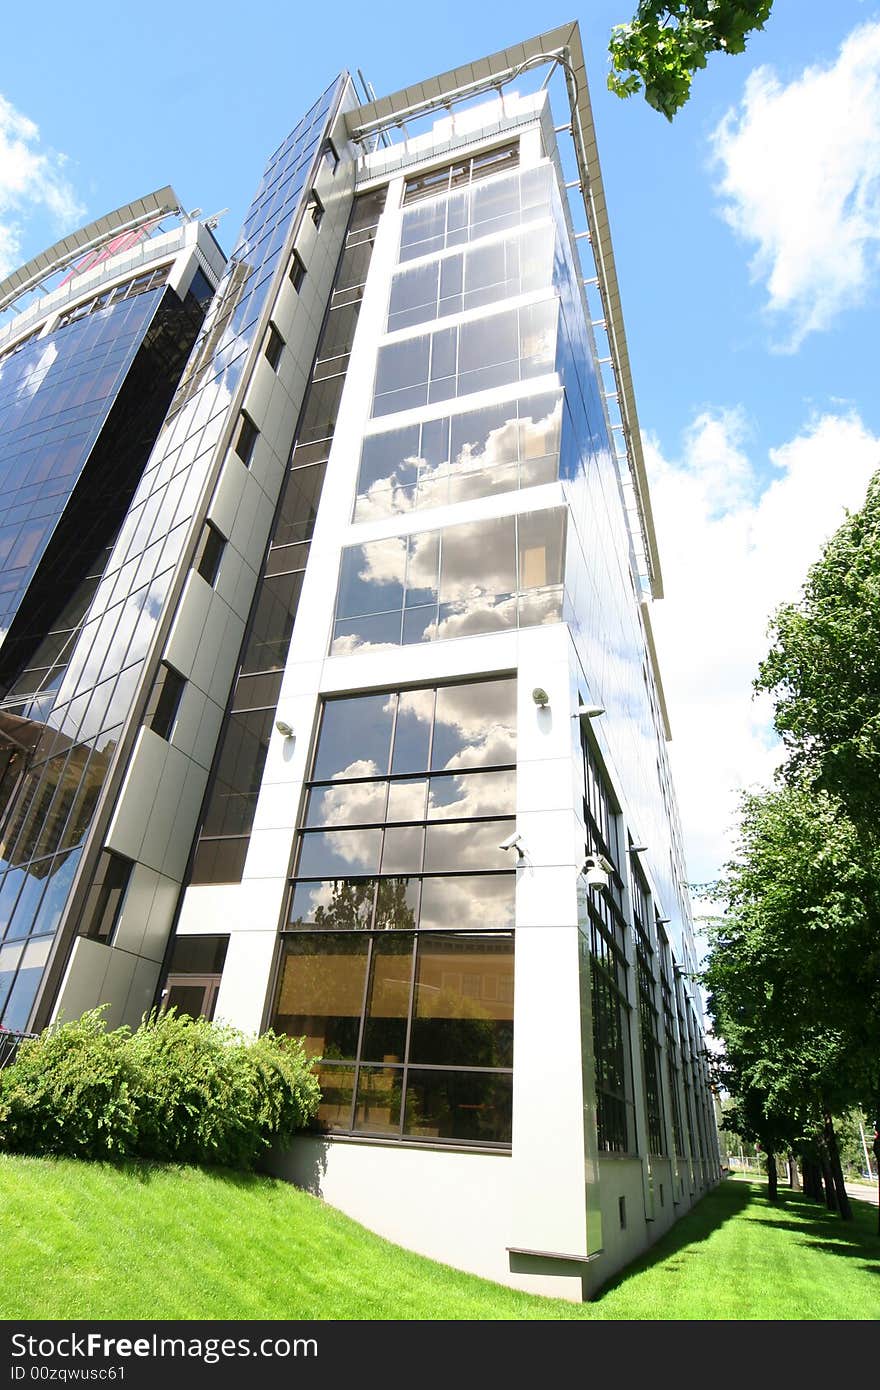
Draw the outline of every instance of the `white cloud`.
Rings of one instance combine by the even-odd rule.
[[[767,698],[752,699],[751,683],[768,648],[768,617],[780,602],[797,598],[809,567],[845,514],[862,506],[868,479],[880,465],[880,439],[870,433],[856,414],[827,414],[813,420],[798,436],[769,453],[772,478],[766,483],[767,462],[749,457],[747,426],[739,411],[701,413],[687,431],[680,459],[664,459],[655,441],[645,440],[653,504],[661,546],[666,598],[652,610],[673,735],[670,751],[683,819],[690,879],[711,881],[731,854],[738,788],[769,783],[780,756]]]
[[[860,26],[845,40],[833,65],[808,67],[795,80],[783,85],[772,68],[762,66],[750,74],[740,106],[729,110],[711,137],[715,161],[722,169],[718,190],[724,198],[723,216],[735,232],[758,247],[750,266],[755,279],[767,282],[768,309],[785,328],[787,350],[795,350],[809,332],[826,328],[841,309],[861,303],[876,277],[880,257],[880,19]]]
[[[42,210],[49,215],[54,233],[60,235],[81,220],[85,212],[65,171],[66,157],[53,151],[41,149],[39,128],[0,94],[0,275],[5,275],[20,263],[25,222],[37,211]]]

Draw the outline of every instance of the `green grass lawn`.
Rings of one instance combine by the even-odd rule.
[[[880,1242],[875,1234],[876,1209],[856,1202],[856,1221],[847,1225],[798,1194],[770,1207],[762,1183],[731,1179],[707,1197],[650,1251],[587,1306],[529,1296],[457,1272],[390,1245],[312,1197],[274,1179],[201,1169],[139,1164],[118,1168],[111,1165],[0,1156],[0,1222],[4,1275],[0,1289],[1,1318],[268,1319],[874,1319],[880,1312]]]

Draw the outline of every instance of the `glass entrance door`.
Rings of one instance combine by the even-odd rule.
[[[196,976],[189,974],[168,975],[162,1001],[162,1007],[166,1009],[174,1007],[179,1015],[186,1014],[194,1018],[203,1017],[209,1021],[213,1018],[221,976],[217,975]]]

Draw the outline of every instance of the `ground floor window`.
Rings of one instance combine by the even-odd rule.
[[[166,1010],[173,1007],[181,1015],[185,1014],[195,1018],[213,1019],[229,940],[228,936],[200,935],[180,936],[175,939],[169,970],[161,995],[161,1007]]]
[[[323,1097],[317,1121],[324,1129],[369,1135],[504,1146],[511,1143],[514,949],[512,932],[474,932],[462,928],[447,932],[393,930],[299,931],[284,938],[272,1027],[305,1038],[308,1052],[317,1059]]]

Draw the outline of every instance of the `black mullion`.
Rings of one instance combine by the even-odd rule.
[[[457,1065],[411,1063],[412,1069],[437,1072],[456,1073],[465,1072],[479,1074],[504,1075],[513,1075],[513,1068],[488,1067]]]
[[[379,829],[396,828],[429,827],[451,825],[484,824],[500,821],[516,820],[514,812],[501,815],[438,818],[434,820],[417,819],[388,822],[386,820],[357,823],[346,822],[304,827],[300,833],[302,836],[329,833],[336,831]],[[425,870],[417,870],[415,874],[423,874]],[[347,875],[339,877],[351,877]]]

